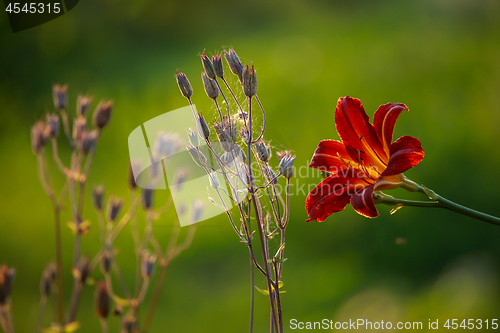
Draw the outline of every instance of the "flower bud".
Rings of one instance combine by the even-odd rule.
[[[101,185],[93,189],[92,193],[93,203],[96,209],[100,211],[101,211],[103,207],[104,191],[104,187]]]
[[[116,219],[122,206],[123,206],[123,202],[120,198],[111,197],[108,204],[108,218],[110,222],[114,222]]]
[[[255,145],[257,153],[259,159],[264,162],[268,162],[271,154],[270,144],[266,145],[263,140],[259,140]]]
[[[210,135],[210,130],[201,112],[198,115],[197,122],[200,133],[204,138],[204,139],[208,140]]]
[[[204,88],[209,98],[213,99],[215,100],[219,95],[219,91],[216,83],[215,80],[209,78],[205,72],[202,72],[202,77]]]
[[[190,142],[192,146],[197,147],[199,146],[199,139],[197,131],[195,131],[191,128],[189,128],[188,133],[187,131],[188,135],[189,142]]]
[[[223,72],[223,68],[222,59],[220,55],[214,55],[213,57],[212,55],[212,60],[215,74],[219,77],[222,78],[223,78],[224,73]]]
[[[214,67],[211,61],[205,53],[202,55],[200,55],[204,69],[205,72],[207,76],[211,79],[215,79],[216,77]]]
[[[146,251],[143,255],[142,266],[142,272],[143,276],[145,279],[149,279],[151,277],[156,260],[156,256],[152,255],[147,252]]]
[[[143,201],[144,207],[145,209],[149,209],[152,207],[153,203],[153,190],[151,189],[143,189]]]
[[[46,135],[51,138],[55,138],[58,135],[59,131],[59,116],[58,116],[54,114],[49,115],[49,113],[46,117]]]
[[[254,96],[257,92],[257,83],[256,72],[253,65],[250,67],[247,65],[243,70],[243,75],[242,73],[243,81],[243,86],[244,94],[248,97]]]
[[[47,143],[47,139],[45,125],[43,121],[38,121],[31,129],[31,136],[32,148],[35,153],[37,153],[41,152],[43,148],[46,144]]]
[[[96,297],[95,295],[96,301],[96,312],[97,316],[104,319],[109,315],[110,305],[110,297],[106,283],[102,281],[98,283],[96,290]]]
[[[89,96],[78,95],[77,100],[77,108],[76,113],[78,117],[85,117],[90,106],[93,100],[93,98]]]
[[[101,130],[109,123],[111,112],[112,112],[113,102],[109,101],[107,102],[102,102],[99,104],[94,112],[93,118],[93,122],[94,126],[100,130]]]
[[[293,175],[293,163],[295,159],[295,156],[291,156],[289,152],[287,151],[284,152],[280,154],[281,158],[279,165],[279,171],[285,178],[290,179]]]
[[[184,73],[180,72],[176,74],[176,78],[178,86],[183,96],[188,99],[192,96],[193,92],[191,85],[188,79]]]
[[[99,132],[96,130],[94,130],[90,132],[84,131],[82,134],[80,144],[80,150],[86,155],[95,147],[99,136]]]
[[[61,86],[57,84],[53,86],[53,97],[55,109],[60,110],[65,110],[67,107],[67,85]]]
[[[232,73],[238,76],[239,81],[243,83],[242,76],[243,70],[243,66],[239,58],[234,50],[235,49],[230,48],[229,51],[224,51],[224,55]]]

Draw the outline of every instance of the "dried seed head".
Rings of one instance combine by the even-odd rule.
[[[229,51],[224,51],[224,55],[232,73],[238,76],[239,81],[243,83],[242,76],[243,70],[243,66],[239,58],[234,50],[235,49],[230,48]]]
[[[104,192],[104,188],[103,185],[101,185],[93,189],[92,193],[93,203],[96,209],[100,211],[103,209]]]
[[[82,136],[86,129],[86,118],[82,117],[78,117],[74,120],[73,131],[73,139],[77,142],[81,141]]]
[[[224,73],[223,72],[223,67],[221,55],[217,55],[217,54],[212,56],[212,61],[214,69],[215,75],[221,78],[223,78]]]
[[[94,112],[93,117],[93,122],[94,126],[100,130],[101,130],[109,123],[110,117],[112,110],[113,104],[112,100],[107,102],[102,102],[99,104]]]
[[[184,73],[180,71],[175,75],[176,77],[177,83],[182,95],[189,100],[193,93],[193,91],[191,85],[188,79]]]
[[[107,288],[106,283],[102,281],[98,283],[96,290],[96,310],[97,316],[101,318],[105,318],[109,315],[110,305],[110,296]]]
[[[4,305],[7,301],[10,296],[12,288],[12,285],[15,275],[16,272],[14,268],[10,268],[6,265],[2,265],[0,268],[0,305]]]
[[[57,110],[65,110],[67,107],[67,85],[61,86],[57,84],[53,86],[53,95],[54,105]]]
[[[47,138],[45,125],[43,121],[38,121],[31,129],[31,134],[32,148],[35,153],[37,153],[41,152],[43,148],[46,144],[48,138]]]
[[[99,131],[95,130],[91,131],[92,132],[84,131],[82,133],[79,147],[82,153],[83,152],[86,156],[96,145],[97,141],[99,137]]]
[[[197,122],[199,129],[200,134],[204,137],[204,139],[208,140],[210,135],[210,130],[201,112],[198,114],[197,121]]]
[[[257,92],[257,83],[256,72],[253,65],[250,67],[247,65],[243,70],[243,75],[242,73],[243,81],[243,86],[244,94],[248,97],[254,96]]]
[[[52,263],[48,265],[48,266],[44,271],[42,275],[41,284],[40,286],[42,295],[46,296],[45,297],[49,296],[52,287],[57,277],[56,268],[55,264]]]
[[[80,117],[85,117],[90,106],[93,100],[93,98],[89,96],[85,95],[86,96],[80,95],[77,98],[77,116]]]
[[[109,273],[111,269],[112,261],[113,261],[112,254],[109,250],[106,250],[103,254],[102,256],[101,265],[103,271],[107,273]]]
[[[193,222],[197,222],[200,221],[205,205],[204,205],[203,201],[199,200],[194,200],[192,204],[192,215],[191,213],[192,220]]]
[[[145,209],[149,209],[152,207],[153,203],[153,192],[155,192],[151,189],[143,189],[143,201],[144,207]]]
[[[208,97],[215,100],[219,95],[219,91],[216,83],[214,79],[209,78],[207,74],[204,72],[202,72],[202,79],[204,87],[205,90]]]
[[[77,265],[74,269],[73,273],[75,278],[83,284],[86,280],[90,272],[89,269],[89,265],[90,261],[89,256],[85,255],[80,258],[80,259],[77,264]]]
[[[192,146],[197,147],[199,146],[199,139],[197,131],[196,131],[191,128],[189,128],[188,132],[187,130],[188,136],[189,142],[190,142]]]
[[[58,135],[59,131],[59,116],[58,116],[54,114],[47,114],[46,119],[46,135],[51,138],[55,138]]]
[[[213,124],[216,134],[223,149],[227,152],[229,152],[233,143],[235,143],[237,136],[237,130],[236,125],[233,120],[229,121],[227,117],[228,116],[224,116],[221,123],[217,122]]]
[[[204,69],[205,72],[207,76],[211,79],[215,79],[216,77],[216,76],[213,64],[212,63],[208,56],[204,53],[203,55],[200,55]]]
[[[168,157],[176,153],[179,149],[183,141],[177,133],[173,133],[160,131],[157,135],[157,137],[154,148],[154,152],[160,160]]]
[[[108,218],[110,222],[114,222],[116,219],[122,206],[123,206],[123,201],[120,199],[115,197],[111,197],[108,204]]]
[[[285,178],[290,179],[293,175],[293,163],[295,159],[295,156],[290,155],[290,151],[285,151],[280,154],[281,159],[279,165],[279,170],[280,172]]]
[[[257,153],[259,159],[264,162],[268,162],[271,155],[271,151],[270,144],[268,144],[266,145],[264,141],[261,140],[257,142],[256,141],[255,145]]]
[[[199,149],[194,147],[189,144],[189,145],[186,146],[188,150],[188,151],[191,156],[193,160],[197,165],[201,167],[205,164],[207,160],[205,156]]]
[[[143,276],[145,279],[149,279],[151,277],[155,263],[156,263],[156,256],[151,254],[147,252],[146,251],[143,255],[142,260],[143,265],[142,266],[142,272]]]

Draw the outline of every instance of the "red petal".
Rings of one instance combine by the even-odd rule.
[[[314,220],[321,222],[325,220],[330,215],[335,212],[342,211],[349,202],[351,197],[362,188],[372,185],[372,180],[357,177],[357,174],[362,174],[362,171],[354,169],[350,169],[331,176],[322,181],[314,190],[310,192],[306,200],[306,209],[309,217],[306,222]]]
[[[403,136],[390,145],[390,158],[387,169],[382,173],[381,177],[394,175],[402,173],[420,163],[424,157],[425,153],[424,153],[419,140],[410,136]]]
[[[374,186],[370,186],[356,193],[351,199],[351,203],[353,207],[359,214],[369,218],[374,218],[380,215],[379,214],[376,208],[373,200],[373,196]]]
[[[345,145],[353,148],[347,152],[355,162],[360,156],[365,164],[384,168],[388,160],[388,156],[383,147],[374,126],[369,122],[369,118],[365,112],[360,100],[348,96],[339,99],[335,114],[336,127],[340,137]]]
[[[347,154],[345,145],[341,142],[333,140],[324,140],[319,143],[317,148],[315,151],[311,161],[309,167],[318,169],[323,171],[332,172],[337,172],[348,167],[345,165],[351,161],[350,156]]]
[[[387,152],[392,142],[395,123],[402,111],[409,109],[403,104],[389,103],[387,104],[381,105],[375,113],[374,118],[374,125],[380,139],[384,147]]]

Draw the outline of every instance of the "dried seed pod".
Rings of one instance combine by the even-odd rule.
[[[54,105],[57,111],[58,110],[65,110],[67,107],[67,85],[65,85],[61,86],[56,84],[55,86],[54,84],[52,91],[53,91],[53,95]]]
[[[143,201],[144,207],[145,209],[149,209],[152,207],[153,203],[153,192],[155,192],[151,189],[143,189]]]
[[[109,250],[105,250],[107,251],[104,251],[103,256],[102,254],[101,266],[104,272],[108,273],[110,272],[113,259],[112,254]]]
[[[50,138],[56,138],[59,132],[59,116],[58,116],[54,114],[47,114],[46,119],[46,135]]]
[[[189,142],[190,142],[192,146],[197,147],[199,146],[199,139],[197,131],[196,131],[191,128],[189,128],[188,132],[187,130],[188,136]]]
[[[116,219],[120,210],[123,205],[123,201],[120,199],[115,197],[111,197],[108,204],[108,218],[110,222],[114,222]]]
[[[204,139],[208,140],[210,135],[210,130],[201,112],[198,114],[197,121],[199,127],[200,133],[201,134],[202,134],[204,138]]]
[[[89,269],[90,260],[88,256],[86,255],[85,255],[81,257],[73,271],[75,278],[76,279],[83,284],[86,280],[90,272]]]
[[[224,73],[223,71],[223,67],[222,60],[221,56],[216,54],[217,55],[212,56],[212,61],[214,69],[215,75],[221,78],[223,78]]]
[[[77,107],[76,112],[78,117],[85,117],[90,106],[93,100],[93,98],[89,96],[78,95],[77,100]]]
[[[257,153],[259,159],[264,162],[268,162],[271,155],[271,151],[270,146],[269,144],[266,145],[264,141],[260,140],[259,141],[255,143],[255,145]]]
[[[268,164],[267,164],[263,166],[263,169],[264,175],[267,180],[267,182],[271,182],[271,181],[275,184],[279,183],[278,182],[277,176],[276,174]]]
[[[84,131],[81,136],[80,144],[79,146],[81,151],[86,155],[96,146],[97,141],[99,137],[99,132],[96,130],[94,130],[90,132]]]
[[[104,319],[109,315],[110,307],[110,297],[106,283],[101,281],[97,285],[95,298],[96,300],[96,312],[97,316]]]
[[[211,79],[205,72],[202,72],[202,79],[204,87],[205,90],[208,97],[215,100],[219,95],[219,91],[216,83],[215,80]]]
[[[188,151],[191,156],[193,160],[197,165],[201,167],[201,166],[205,165],[207,160],[205,156],[199,149],[194,147],[190,145],[185,146],[187,147]]]
[[[281,159],[279,165],[279,170],[280,172],[285,178],[290,179],[293,175],[293,163],[295,159],[295,156],[289,155],[291,154],[287,151],[281,154]]]
[[[109,101],[107,102],[101,102],[98,106],[94,112],[93,118],[93,122],[94,126],[100,130],[101,130],[109,123],[111,112],[112,112],[113,102]]]
[[[214,67],[211,61],[205,53],[202,55],[200,55],[202,62],[203,67],[206,74],[210,79],[215,79],[216,77]]]
[[[143,265],[142,266],[142,272],[143,276],[145,279],[149,279],[151,277],[155,263],[156,263],[156,256],[152,255],[147,252],[146,251],[143,255],[142,260]]]
[[[257,92],[257,83],[256,72],[253,65],[250,67],[247,65],[243,70],[243,75],[242,73],[243,81],[243,88],[244,94],[248,97],[254,96]]]
[[[31,129],[31,136],[32,148],[35,153],[37,153],[41,152],[43,148],[46,144],[47,143],[47,139],[45,125],[43,121],[38,121]]]
[[[181,92],[181,93],[185,98],[190,99],[193,93],[193,90],[191,85],[187,77],[183,72],[180,72],[176,74],[176,78],[178,86]]]
[[[95,187],[92,192],[93,203],[96,209],[100,211],[103,209],[104,192],[104,188],[103,185],[102,185]]]
[[[83,117],[77,117],[74,121],[73,130],[73,134],[72,132],[73,138],[76,142],[82,141],[81,140],[82,136],[86,129],[86,124],[87,122],[85,118]]]
[[[243,83],[242,76],[243,70],[243,66],[239,58],[234,50],[235,49],[230,48],[229,51],[224,51],[224,55],[232,73],[238,76],[239,81]]]
[[[57,276],[55,264],[52,263],[48,265],[48,266],[44,271],[42,275],[40,287],[42,295],[46,297],[50,294],[52,286],[55,281]]]
[[[191,213],[192,220],[194,223],[199,222],[201,217],[204,210],[204,205],[203,201],[199,200],[195,200],[192,204],[192,215]]]

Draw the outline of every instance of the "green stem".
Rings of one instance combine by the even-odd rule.
[[[397,199],[389,197],[376,193],[374,195],[375,203],[382,203],[393,206],[408,206],[419,207],[438,208],[442,208],[486,222],[492,224],[500,226],[500,218],[474,210],[451,201],[439,195],[428,188],[419,185],[416,189],[416,191],[423,193],[433,201],[420,201]]]

